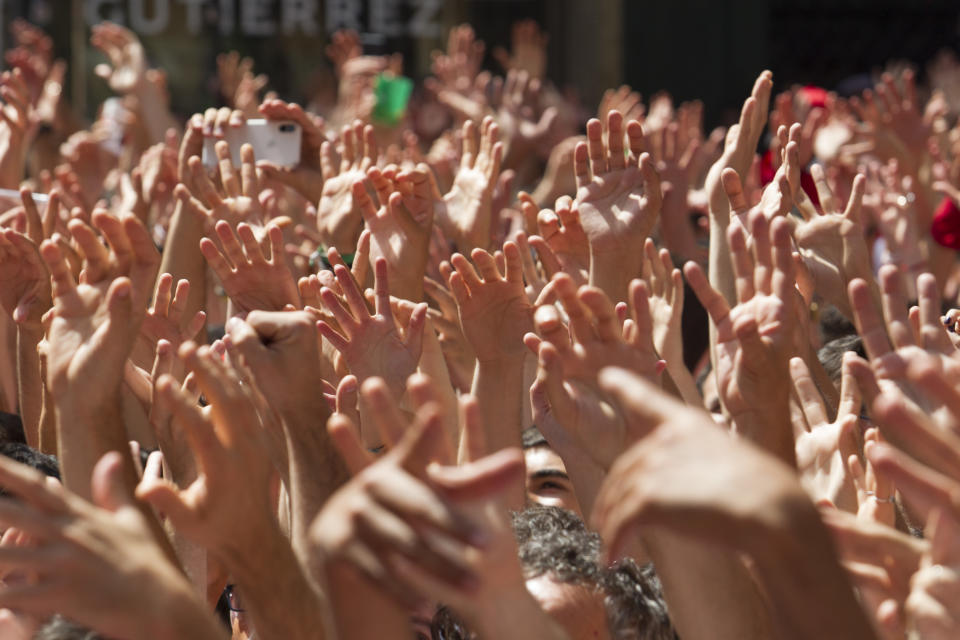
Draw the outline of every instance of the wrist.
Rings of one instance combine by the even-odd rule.
[[[161,598],[162,602],[150,607],[149,611],[152,622],[145,627],[150,631],[143,638],[166,640],[208,640],[222,636],[220,625],[206,609],[205,604],[198,600],[188,584],[184,583],[165,593],[167,597]]]
[[[488,356],[483,356],[478,352],[476,357],[477,359],[477,366],[485,371],[503,372],[516,370],[518,368],[522,368],[526,355],[524,352],[511,353],[509,354],[500,353]]]

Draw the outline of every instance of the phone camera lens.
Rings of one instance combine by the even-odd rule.
[[[281,124],[279,128],[280,132],[286,133],[290,133],[295,131],[295,125],[287,123],[288,124]]]

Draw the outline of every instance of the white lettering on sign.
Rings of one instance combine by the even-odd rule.
[[[169,0],[152,0],[153,10],[153,16],[148,18],[146,9],[147,0],[130,0],[130,27],[135,31],[144,35],[154,35],[164,31],[169,22]]]
[[[442,0],[411,0],[416,9],[412,17],[408,26],[408,34],[413,37],[422,37],[426,38],[439,37],[442,35],[441,25],[435,21],[436,18],[442,6]]]
[[[370,0],[369,9],[369,31],[388,37],[394,37],[402,35],[404,31],[404,27],[399,18],[400,1],[396,0]]]
[[[276,34],[276,24],[273,20],[271,13],[271,0],[246,0],[240,5],[241,17],[241,25],[242,33],[255,36],[271,36]]]
[[[193,35],[199,34],[203,26],[203,6],[208,0],[178,0],[182,4],[186,6],[186,20],[187,31]]]
[[[235,0],[219,0],[219,30],[222,35],[232,35],[236,28],[235,5]]]
[[[206,25],[214,25],[225,36],[238,35],[262,37],[297,34],[316,35],[318,31],[319,0],[172,0],[184,7],[185,25],[170,25],[170,0],[84,0],[85,18],[89,26],[107,20],[126,25],[139,34],[148,36],[157,35],[170,28],[185,28],[188,33],[195,35],[201,33]],[[323,24],[329,34],[341,28],[359,31],[362,37],[379,39],[400,37],[433,38],[442,36],[442,28],[438,20],[443,0],[326,0]],[[405,23],[402,18],[406,13],[411,16]]]
[[[325,14],[326,20],[325,24],[328,32],[333,32],[340,29],[350,29],[362,32],[363,28],[360,21],[360,16],[362,8],[361,3],[356,0],[327,0]]]
[[[317,17],[317,0],[283,0],[281,15],[283,33],[289,35],[299,31],[308,35],[314,35],[318,34]]]

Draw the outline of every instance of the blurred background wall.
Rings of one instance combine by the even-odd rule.
[[[167,70],[176,110],[183,115],[220,102],[210,80],[215,74],[215,54],[232,49],[256,58],[256,71],[270,75],[270,87],[289,99],[303,100],[307,93],[331,89],[333,78],[323,50],[329,33],[346,26],[361,32],[368,53],[403,52],[406,74],[418,79],[429,72],[430,51],[443,45],[448,27],[466,20],[487,44],[489,69],[500,70],[488,52],[496,45],[509,46],[511,23],[522,18],[535,18],[550,35],[550,78],[559,85],[575,87],[587,104],[595,104],[603,89],[626,82],[647,96],[664,89],[680,100],[699,97],[705,101],[709,125],[730,118],[760,69],[772,68],[778,87],[794,83],[817,83],[825,87],[859,86],[856,75],[876,70],[891,59],[906,60],[921,66],[942,49],[958,50],[960,43],[960,0],[517,0],[0,0],[4,40],[11,20],[22,16],[48,30],[55,38],[58,56],[71,60],[70,96],[91,106],[107,95],[106,85],[91,73],[100,56],[88,46],[89,24],[108,18],[130,27],[142,37],[152,63]]]

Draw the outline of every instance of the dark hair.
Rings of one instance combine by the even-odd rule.
[[[94,631],[85,628],[58,615],[50,619],[34,636],[33,640],[102,640],[102,637]]]
[[[522,447],[524,450],[536,447],[544,446],[548,447],[550,446],[547,440],[535,425],[525,428],[521,434],[522,442]]]
[[[513,526],[525,579],[548,575],[559,582],[580,585],[603,593],[611,639],[674,640],[676,636],[668,617],[659,582],[650,565],[641,569],[630,559],[623,559],[610,569],[600,564],[602,545],[599,535],[588,530],[583,521],[573,512],[558,507],[535,505],[513,514]],[[447,607],[440,606],[433,620],[432,635],[435,640],[456,640],[474,637]]]
[[[852,335],[856,335],[856,329],[852,322],[840,312],[838,308],[831,304],[823,303],[819,315],[819,327],[822,341],[825,344],[834,340]]]
[[[0,442],[14,442],[26,444],[25,434],[21,417],[16,414],[4,412],[0,412]]]
[[[855,334],[845,336],[832,340],[821,347],[817,354],[818,359],[832,382],[836,383],[842,378],[842,362],[845,353],[849,351],[857,353],[861,358],[866,358],[866,354],[861,337]]]
[[[58,460],[55,456],[43,453],[25,444],[14,442],[0,443],[0,455],[4,456],[38,470],[48,476],[61,479]]]

